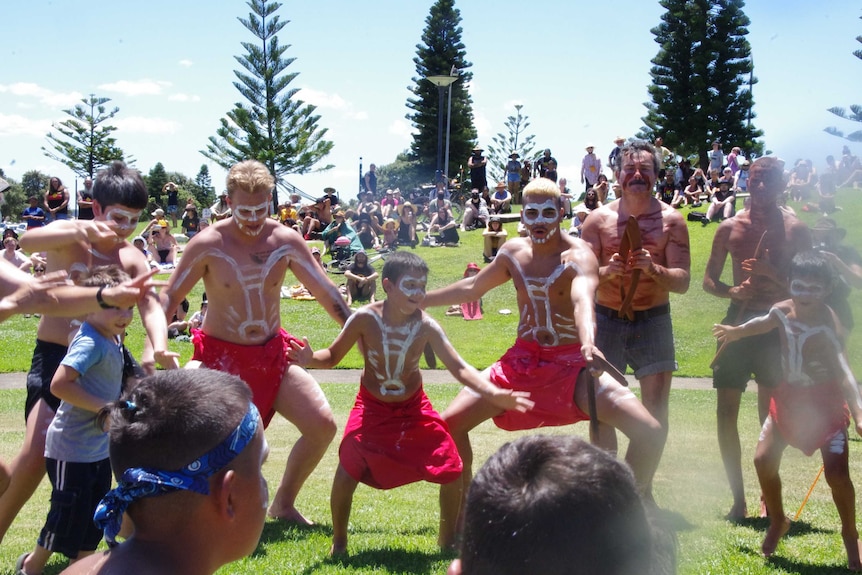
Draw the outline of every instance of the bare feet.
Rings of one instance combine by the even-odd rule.
[[[346,540],[342,542],[335,542],[334,540],[330,550],[330,557],[345,557],[348,555],[347,548],[347,542]]]
[[[848,558],[848,569],[851,571],[858,572],[862,571],[862,561],[860,559],[862,544],[856,535],[844,538],[844,544]]]
[[[447,538],[442,537],[438,537],[437,543],[441,550],[445,552],[452,552],[457,553],[459,549],[458,550],[458,546],[457,537],[452,538],[446,537]]]
[[[744,499],[743,501],[737,502],[735,501],[729,512],[725,515],[725,519],[732,521],[739,521],[744,520],[747,516],[747,505]]]
[[[303,516],[299,511],[294,508],[290,508],[281,510],[278,510],[271,506],[268,511],[268,516],[275,519],[300,526],[313,526],[314,523]]]
[[[764,556],[769,557],[773,554],[781,538],[789,531],[791,522],[790,519],[785,516],[782,520],[775,520],[771,521],[761,548]]]

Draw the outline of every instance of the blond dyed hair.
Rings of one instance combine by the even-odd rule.
[[[558,184],[547,178],[538,178],[532,180],[523,190],[523,196],[531,195],[549,197],[555,200],[559,206],[561,194]]]
[[[250,194],[266,194],[271,193],[275,185],[275,181],[273,177],[266,166],[260,162],[255,160],[246,160],[233,165],[227,175],[226,185],[229,197],[236,191],[243,191]]]

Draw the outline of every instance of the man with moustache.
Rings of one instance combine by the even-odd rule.
[[[582,229],[582,237],[592,248],[599,262],[599,284],[596,295],[597,346],[617,369],[623,372],[630,365],[641,386],[643,404],[662,426],[662,449],[668,432],[668,402],[673,370],[677,370],[669,303],[669,293],[686,293],[690,282],[690,250],[687,226],[679,212],[655,198],[653,193],[660,164],[655,148],[646,141],[634,141],[624,146],[620,152],[621,168],[616,177],[621,186],[621,198],[591,212]],[[637,220],[642,248],[620,253],[630,216]],[[601,442],[605,448],[616,449],[616,434],[600,429]],[[624,302],[621,287],[627,295],[634,289],[630,315],[620,314]],[[640,276],[635,287],[634,276]]]

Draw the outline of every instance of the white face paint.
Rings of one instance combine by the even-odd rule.
[[[426,275],[414,276],[407,274],[402,276],[397,284],[400,291],[409,298],[420,297],[424,298],[426,291],[427,277]]]
[[[128,234],[135,229],[143,212],[141,209],[137,211],[126,209],[122,207],[114,205],[107,208],[104,212],[104,216],[106,221],[110,222],[114,225],[118,232]]]
[[[238,205],[232,206],[232,210],[233,218],[240,230],[249,235],[257,235],[262,232],[263,226],[256,229],[249,229],[249,225],[254,225],[269,218],[270,201],[268,200],[256,205]]]
[[[560,216],[559,209],[553,200],[549,199],[540,204],[531,202],[523,206],[522,215],[523,223],[528,226],[540,224],[554,224],[558,222]]]
[[[811,281],[811,282],[800,279],[795,279],[791,281],[789,290],[792,297],[810,297],[818,299],[825,297],[826,293],[826,288],[821,281]]]

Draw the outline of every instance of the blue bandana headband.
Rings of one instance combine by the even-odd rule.
[[[126,470],[120,479],[118,487],[109,492],[98,504],[94,516],[95,524],[104,531],[106,541],[113,546],[121,525],[123,514],[131,503],[139,499],[156,496],[179,490],[191,491],[205,495],[209,494],[209,478],[229,464],[253,439],[258,428],[259,414],[254,404],[250,403],[248,411],[239,424],[224,441],[186,466],[176,471],[170,471],[142,468],[131,468]]]

